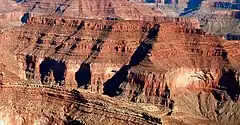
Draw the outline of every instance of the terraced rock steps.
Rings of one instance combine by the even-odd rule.
[[[42,124],[55,123],[62,125],[73,121],[77,121],[82,124],[104,124],[109,125],[114,123],[112,122],[116,122],[120,124],[158,124],[162,123],[160,117],[165,114],[169,110],[160,109],[156,108],[148,111],[146,107],[151,107],[151,105],[134,105],[119,101],[115,100],[99,95],[92,95],[85,91],[80,92],[76,90],[69,91],[58,87],[52,87],[40,85],[26,85],[14,84],[10,85],[0,85],[1,101],[1,113],[7,116],[0,118],[7,124],[13,125],[14,124],[31,124],[38,123]],[[6,92],[12,92],[7,94]],[[19,110],[19,113],[15,112]],[[7,115],[9,113],[12,115]],[[41,115],[41,117],[37,116]]]

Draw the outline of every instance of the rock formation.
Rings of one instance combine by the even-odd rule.
[[[161,12],[168,16],[173,17],[189,17],[194,18],[199,21],[199,22],[201,26],[204,31],[209,32],[216,34],[225,36],[229,33],[236,35],[240,34],[239,33],[239,11],[240,9],[238,0],[157,0],[153,3],[148,3],[148,1],[142,1],[146,3],[141,3],[147,5],[154,10],[157,11]]]
[[[137,20],[147,20],[150,18],[161,16],[163,15],[152,10],[145,5],[131,3],[126,0],[103,0],[105,1],[97,0],[50,0],[52,1],[44,0],[27,0],[29,1],[19,3],[23,6],[28,9],[28,12],[32,15],[56,15],[81,18],[93,18],[97,19],[100,18],[104,19],[107,17],[116,17],[120,19]]]
[[[23,9],[21,17],[16,18],[21,22],[21,26],[12,25],[1,28],[0,41],[1,56],[0,63],[0,121],[9,124],[68,124],[87,124],[169,124],[227,124],[226,120],[232,124],[239,124],[239,109],[240,73],[239,64],[240,60],[239,41],[233,40],[229,41],[200,29],[200,24],[191,18],[169,17],[163,17],[161,13],[156,12],[139,3],[135,3],[122,0],[118,1],[113,0],[99,1],[70,0],[62,1],[53,0],[47,1],[19,1],[13,4]],[[224,117],[223,113],[229,113],[234,115],[232,117],[228,114]],[[230,34],[229,38],[238,38]],[[13,20],[7,18],[2,22]]]
[[[1,110],[0,116],[1,120],[8,125],[26,125],[43,124],[76,125],[85,125],[94,124],[111,125],[116,123],[120,125],[127,124],[159,124],[161,123],[161,118],[157,117],[146,120],[143,116],[147,117],[143,114],[148,114],[147,116],[151,117],[150,113],[151,114],[157,113],[160,117],[161,113],[168,112],[163,109],[165,108],[159,109],[155,106],[147,105],[141,108],[141,104],[130,104],[119,106],[125,102],[118,102],[118,100],[110,100],[106,97],[97,94],[93,95],[85,92],[79,93],[77,90],[67,91],[57,87],[50,87],[38,85],[36,86],[30,85],[11,85],[1,85]],[[156,109],[154,111],[148,110],[152,107]]]

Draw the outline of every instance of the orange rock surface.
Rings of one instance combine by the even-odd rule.
[[[239,41],[228,41],[199,29],[199,23],[191,18],[177,18],[163,17],[163,13],[158,13],[141,4],[129,2],[125,0],[109,0],[103,1],[97,0],[59,0],[41,1],[36,0],[13,4],[17,11],[3,12],[1,23],[9,22],[9,25],[1,25],[0,30],[0,81],[0,125],[3,121],[6,125],[24,124],[28,125],[37,124],[71,124],[75,122],[86,125],[95,124],[178,124],[223,124],[227,122],[238,125],[239,107],[238,101],[239,95],[240,68],[239,64],[240,60]],[[171,91],[170,98],[176,101],[176,108],[170,112],[168,104],[164,107],[162,106],[167,86]],[[26,13],[30,15],[25,22],[18,24]],[[173,117],[169,117],[167,113],[173,113]],[[221,111],[227,106],[227,111]],[[234,117],[228,114],[235,113]],[[229,115],[223,116],[224,112]],[[185,110],[189,107],[189,111]]]

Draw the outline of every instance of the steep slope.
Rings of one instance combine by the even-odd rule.
[[[206,92],[182,92],[184,93],[179,93],[174,97],[175,103],[175,108],[171,117],[171,118],[166,117],[163,119],[163,123],[168,125],[175,124],[198,124],[217,125],[236,125],[240,124],[240,118],[239,120],[240,112],[240,104],[235,103],[230,100],[221,102],[218,102],[213,95],[213,94]]]
[[[34,125],[38,124],[43,125],[52,125],[56,124],[61,125],[124,125],[155,125],[161,123],[161,115],[167,114],[168,110],[166,109],[147,104],[137,104],[120,101],[116,99],[111,99],[105,96],[97,94],[92,94],[85,91],[80,91],[74,90],[70,91],[57,87],[53,87],[34,85],[2,85],[1,83],[0,88],[0,123],[4,123],[4,125]]]

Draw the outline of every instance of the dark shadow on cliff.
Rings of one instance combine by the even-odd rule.
[[[79,69],[75,74],[75,80],[76,80],[78,84],[78,88],[84,86],[84,87],[86,90],[90,82],[91,78],[91,74],[90,65],[83,62],[80,67]]]
[[[153,46],[155,39],[159,31],[160,25],[156,24],[153,28],[151,28],[148,34],[146,39],[138,46],[136,50],[132,56],[130,61],[128,65],[124,65],[113,77],[106,81],[106,82],[104,85],[104,94],[105,94],[112,97],[115,96],[120,95],[123,91],[120,87],[120,86],[122,83],[127,81],[128,71],[132,67],[137,65],[142,61],[143,61],[148,54],[151,50]]]
[[[186,7],[182,13],[180,13],[180,16],[183,16],[188,14],[196,10],[198,10],[203,0],[189,0],[187,8]]]
[[[91,51],[87,58],[82,63],[79,69],[75,74],[75,80],[76,80],[78,84],[78,88],[84,86],[84,89],[87,89],[89,84],[90,84],[91,80],[91,69],[90,65],[97,57],[101,51],[102,47],[104,43],[104,39],[106,39],[111,31],[112,31],[112,27],[113,23],[111,22],[110,21],[108,25],[109,26],[105,25],[104,28],[99,37],[94,43],[91,49]]]
[[[44,84],[47,84],[45,83],[49,82],[49,77],[51,77],[51,74],[54,78],[55,82],[59,84],[60,85],[62,85],[62,82],[65,81],[65,77],[66,65],[65,63],[61,61],[57,61],[53,59],[47,58],[46,58],[41,62],[40,67],[41,82]]]
[[[55,63],[52,68],[53,68],[53,72],[56,83],[60,84],[61,87],[62,83],[60,82],[65,81],[65,75],[66,67],[65,63],[61,61],[59,62],[55,61]]]
[[[240,87],[238,83],[238,81],[236,77],[236,72],[235,74],[234,70],[228,69],[229,70],[225,70],[224,69],[223,74],[220,79],[219,81],[219,85],[226,90],[228,95],[230,96],[232,100],[236,100],[238,97],[240,93]]]
[[[91,52],[87,59],[83,61],[79,69],[75,74],[75,80],[76,80],[78,84],[78,88],[84,86],[84,89],[87,89],[89,84],[90,84],[91,76],[91,69],[90,65],[92,61],[96,59],[96,58],[100,52],[101,51],[101,47],[104,41],[103,41],[99,39],[97,40],[96,41],[91,49]]]
[[[45,58],[43,62],[42,60],[42,62],[39,67],[40,67],[40,71],[41,83],[45,82],[44,81],[45,76],[48,76],[48,72],[49,74],[51,64],[50,63],[50,59],[49,58]]]
[[[29,18],[30,18],[30,14],[27,12],[26,12],[21,19],[22,24],[26,24]]]
[[[39,3],[40,2],[36,2],[31,8],[29,8],[27,12],[25,12],[21,19],[22,24],[26,24],[29,18],[30,18],[30,14],[36,7]],[[18,1],[21,2],[28,2],[25,0],[23,1]]]

